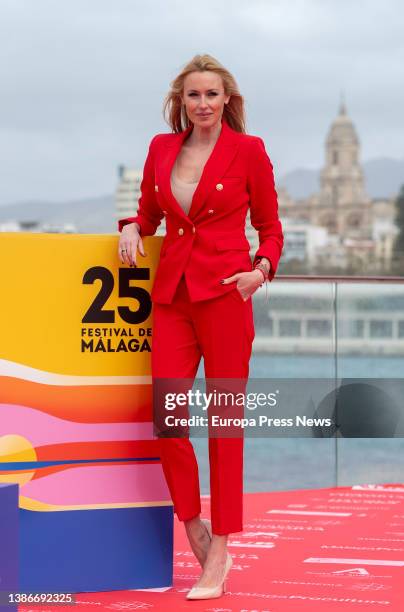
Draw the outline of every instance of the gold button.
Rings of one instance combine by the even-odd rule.
[[[216,190],[221,191],[223,189],[223,185],[221,183],[217,183],[219,184],[216,184]]]
[[[155,185],[155,191],[158,192],[158,185]]]
[[[178,234],[181,235],[185,234],[184,233],[184,229],[183,228],[179,228],[178,230]]]
[[[192,232],[195,233],[196,231],[196,229],[194,225],[192,228]]]
[[[208,212],[209,214],[213,214],[214,210],[213,209],[209,209]]]

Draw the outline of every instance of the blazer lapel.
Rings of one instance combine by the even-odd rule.
[[[236,154],[239,144],[238,132],[232,130],[223,117],[222,122],[222,129],[213,149],[205,165],[200,179],[194,193],[188,216],[184,211],[172,193],[171,186],[171,174],[173,166],[181,148],[183,142],[192,129],[192,125],[185,129],[184,131],[174,135],[175,137],[169,140],[166,145],[164,157],[160,160],[161,180],[161,187],[163,192],[176,210],[181,215],[186,219],[191,220],[195,218],[209,193],[216,185],[227,169]]]

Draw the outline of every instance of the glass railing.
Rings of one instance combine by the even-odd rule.
[[[309,277],[280,275],[268,286],[267,297],[264,287],[254,294],[254,317],[256,333],[250,365],[250,378],[281,379],[313,379],[326,379],[338,390],[342,384],[347,392],[339,397],[338,409],[362,420],[366,425],[357,436],[354,430],[347,434],[343,429],[333,437],[316,438],[312,437],[245,437],[245,491],[265,491],[391,482],[402,482],[404,474],[404,440],[402,423],[390,422],[392,404],[401,413],[401,386],[404,381],[404,277]],[[205,440],[194,439],[201,468],[202,491],[208,493],[208,463]],[[371,422],[379,418],[379,430],[370,436]],[[202,364],[197,377],[204,377]]]

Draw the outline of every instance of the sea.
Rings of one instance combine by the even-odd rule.
[[[246,436],[244,442],[244,492],[261,492],[345,486],[360,484],[404,483],[404,437],[389,437],[355,438],[333,437],[327,438],[295,437],[291,438],[257,437],[253,438]],[[250,378],[281,379],[381,379],[385,385],[404,378],[404,357],[387,356],[341,355],[294,355],[253,353],[250,362]],[[209,495],[209,459],[207,438],[190,438],[198,460],[201,494]],[[197,374],[197,378],[203,378],[203,360]]]

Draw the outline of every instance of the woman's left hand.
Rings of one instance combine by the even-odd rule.
[[[261,285],[263,281],[263,277],[262,273],[258,270],[253,270],[248,272],[243,272],[237,273],[227,278],[221,280],[222,284],[229,284],[235,282],[237,283],[237,289],[245,302],[256,290]]]

